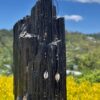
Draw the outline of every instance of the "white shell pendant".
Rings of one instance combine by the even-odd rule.
[[[48,75],[49,77],[48,72],[49,71],[45,71],[43,77],[45,78],[43,79],[48,79]]]
[[[56,73],[55,78],[55,79],[58,83],[60,79],[60,74],[58,73]]]

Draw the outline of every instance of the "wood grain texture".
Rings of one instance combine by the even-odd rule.
[[[57,18],[56,15],[56,7],[52,4],[52,0],[38,0],[35,6],[32,8],[30,17],[29,15],[20,20],[16,23],[13,29],[14,33],[13,52],[14,72],[14,88],[15,100],[66,100],[66,57],[65,38],[65,31],[64,18]]]

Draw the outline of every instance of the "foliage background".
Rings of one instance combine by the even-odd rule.
[[[66,47],[67,63],[67,69],[73,70],[77,70],[85,73],[93,71],[93,72],[99,70],[100,70],[100,33],[94,34],[84,34],[76,32],[66,32]],[[12,47],[13,41],[13,34],[12,30],[8,30],[2,29],[4,30],[0,30],[0,73],[3,74],[11,74],[12,72],[11,68],[12,66],[12,61],[13,63],[12,58],[13,60],[12,54],[13,54],[12,50],[13,46]],[[74,67],[76,66],[77,68]]]
[[[12,34],[12,30],[8,30],[2,29],[4,30],[0,30],[0,74],[11,74],[12,72],[11,68],[12,64],[12,43],[13,39]]]

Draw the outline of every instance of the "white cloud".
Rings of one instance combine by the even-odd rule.
[[[71,20],[77,22],[78,22],[84,19],[83,18],[83,17],[79,15],[65,15],[63,16],[67,22],[67,20]]]
[[[67,1],[71,1],[83,3],[100,3],[100,0],[65,0]]]

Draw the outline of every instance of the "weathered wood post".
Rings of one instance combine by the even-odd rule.
[[[14,88],[15,100],[66,100],[66,58],[65,39],[65,33],[64,18],[57,18],[56,13],[56,7],[53,5],[52,0],[39,0],[35,3],[37,4],[32,8],[31,12],[31,16],[27,16],[16,23],[13,30],[14,30],[14,38],[13,47],[14,71]]]

